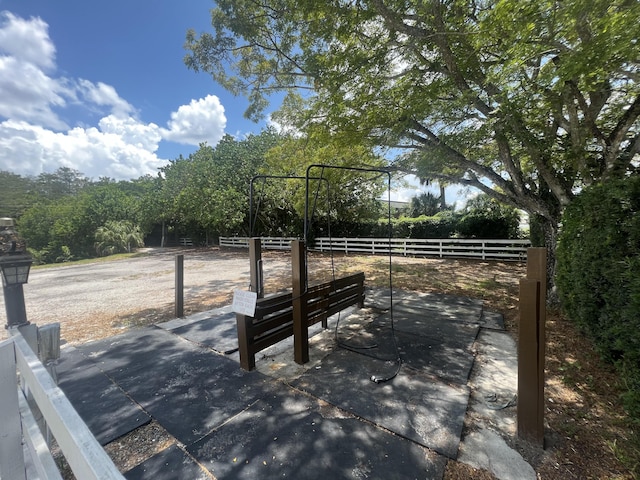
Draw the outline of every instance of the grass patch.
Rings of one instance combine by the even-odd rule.
[[[65,266],[83,265],[116,261],[129,259],[149,255],[145,252],[133,252],[129,253],[122,253],[101,257],[82,259],[59,263],[51,263],[47,264],[33,265],[31,269],[44,269]]]

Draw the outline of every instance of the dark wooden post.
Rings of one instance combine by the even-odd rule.
[[[546,334],[545,330],[546,316],[546,248],[529,248],[528,252],[527,265],[527,278],[520,281],[520,315],[518,365],[518,409],[517,414],[518,436],[544,447],[544,375]]]
[[[241,314],[236,314],[237,328],[238,341],[240,361],[241,368],[248,371],[255,369],[255,355],[250,352],[249,339],[252,336],[250,332],[252,318]]]
[[[309,362],[309,351],[308,330],[306,288],[306,264],[305,245],[303,241],[295,240],[291,242],[292,260],[292,276],[293,320],[294,342],[294,359],[296,363],[303,364]]]
[[[249,240],[250,266],[250,291],[257,293],[257,298],[264,298],[264,285],[261,252],[261,240],[258,236]]]
[[[182,318],[184,315],[184,255],[180,254],[175,256],[175,318]]]

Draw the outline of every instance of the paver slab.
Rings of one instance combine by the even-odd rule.
[[[210,476],[182,450],[178,446],[173,445],[155,455],[139,465],[125,473],[124,475],[127,480],[173,480],[177,479],[194,480],[210,480]]]
[[[202,320],[172,329],[171,332],[193,342],[208,346],[221,353],[228,354],[235,352],[238,348],[236,317],[235,312],[229,312],[224,314],[211,316]]]
[[[72,347],[62,349],[61,357],[57,366],[59,385],[75,409],[101,444],[104,445],[122,436],[151,421],[150,417],[135,403],[128,398],[119,387],[98,369],[95,363],[85,357],[76,349]]]
[[[189,447],[188,451],[218,479],[255,479],[288,478],[315,480],[319,478],[362,479],[438,479],[443,477],[446,458],[419,445],[397,436],[326,404],[285,387],[282,391],[265,397],[224,425]]]
[[[272,388],[267,377],[258,372],[246,372],[238,368],[238,364],[232,360],[210,350],[179,338],[169,332],[158,329],[144,332],[132,332],[112,343],[112,349],[89,345],[88,350],[93,352],[92,357],[108,374],[114,378],[122,389],[148,412],[170,433],[184,444],[190,444],[245,408]],[[136,350],[136,345],[142,346]]]
[[[480,328],[478,324],[464,324],[425,317],[420,311],[411,313],[400,311],[393,315],[393,328],[389,312],[377,316],[370,322],[364,324],[358,329],[349,331],[349,338],[345,334],[341,339],[341,344],[359,353],[366,354],[379,359],[395,361],[399,356],[406,365],[428,374],[437,376],[444,380],[463,385],[467,383],[473,363],[472,346]]]
[[[384,362],[368,356],[341,349],[328,355],[320,367],[307,372],[292,383],[295,387],[422,445],[450,458],[456,457],[470,390],[465,386],[452,386],[409,368],[402,368],[392,380],[382,383],[373,383],[372,376],[383,378],[392,376],[397,366],[394,362]]]

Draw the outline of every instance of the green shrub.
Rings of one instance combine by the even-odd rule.
[[[519,237],[519,229],[520,217],[518,211],[513,207],[504,205],[484,194],[469,201],[465,210],[459,220],[456,228],[460,236],[466,238],[495,239],[514,239]]]
[[[563,216],[557,252],[557,275],[556,282],[560,299],[567,314],[594,342],[601,356],[618,368],[626,388],[624,403],[629,413],[636,421],[640,421],[640,277],[640,176],[617,181],[612,181],[585,189],[567,208]]]
[[[448,238],[454,236],[456,232],[457,215],[449,211],[442,211],[433,216],[420,216],[415,218],[403,217],[396,219],[392,219],[392,236],[396,238]],[[386,220],[380,220],[379,225],[383,230],[385,226],[388,233],[388,229]]]
[[[387,218],[382,218],[377,221],[365,221],[361,222],[340,220],[332,222],[331,229],[331,235],[335,237],[362,237],[385,238],[390,234],[394,238],[449,238],[454,237],[487,239],[488,238],[512,239],[519,238],[519,215],[516,209],[501,204],[485,196],[478,196],[462,214],[451,210],[443,210],[432,216],[403,217],[391,219],[391,230]],[[328,229],[323,222],[315,222],[313,232],[313,237],[328,236]]]

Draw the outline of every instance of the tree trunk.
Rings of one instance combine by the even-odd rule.
[[[532,231],[531,237],[533,246],[544,246],[547,250],[547,303],[550,305],[556,305],[559,301],[555,285],[555,275],[557,263],[556,252],[559,229],[558,222],[538,215],[531,215],[531,223],[530,227]],[[538,229],[537,234],[534,230]]]

